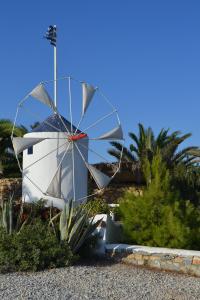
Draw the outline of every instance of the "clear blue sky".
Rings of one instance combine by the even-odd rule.
[[[28,1],[22,0],[14,1],[9,0],[1,2],[0,16],[1,24],[1,46],[0,65],[1,83],[0,95],[1,103],[0,118],[14,118],[17,102],[39,82],[43,80],[52,78],[52,49],[42,37],[49,24],[58,24],[58,70],[59,76],[69,74],[81,80],[85,80],[101,87],[112,102],[118,108],[121,120],[125,133],[137,130],[137,125],[140,121],[146,126],[150,126],[157,132],[163,127],[192,133],[193,137],[186,144],[200,145],[199,115],[200,108],[200,2],[196,0],[191,1],[179,0],[158,1],[112,0],[90,0]]]

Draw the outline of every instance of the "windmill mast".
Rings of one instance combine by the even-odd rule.
[[[50,25],[44,37],[48,40],[49,40],[51,45],[53,46],[54,50],[54,104],[56,108],[57,106],[57,47],[56,49],[57,43],[57,26],[55,25]]]
[[[54,102],[56,108],[57,106],[57,49],[55,45],[54,46]]]

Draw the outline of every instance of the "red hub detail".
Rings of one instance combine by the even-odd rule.
[[[76,141],[84,138],[87,137],[87,134],[79,133],[81,134],[76,135],[72,135],[67,138],[71,141]]]

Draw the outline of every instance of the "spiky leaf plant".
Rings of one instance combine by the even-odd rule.
[[[90,209],[89,210],[86,205],[79,205],[79,207],[75,208],[73,199],[72,199],[65,204],[63,210],[50,220],[50,225],[55,226],[54,224],[55,220],[59,218],[59,237],[61,241],[66,241],[69,245],[73,253],[77,253],[80,248],[89,237],[95,230],[101,222],[103,220],[99,220],[96,222],[94,222],[94,217],[89,219]]]

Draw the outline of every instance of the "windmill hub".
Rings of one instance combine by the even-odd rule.
[[[79,140],[87,137],[87,134],[81,133],[79,134],[74,134],[73,136],[73,134],[69,136],[68,135],[68,140],[71,142],[78,141]]]

